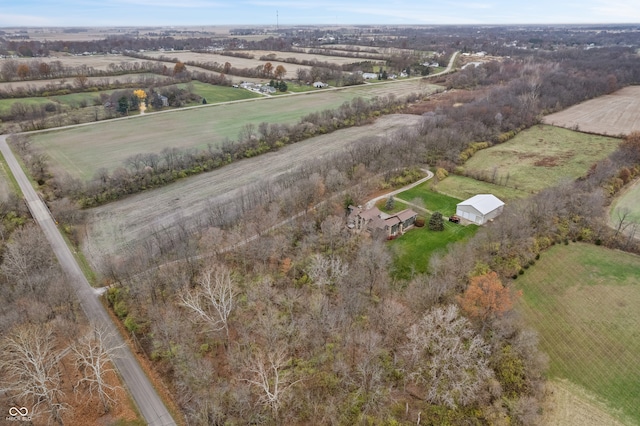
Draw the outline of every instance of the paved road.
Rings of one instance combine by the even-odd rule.
[[[68,276],[68,282],[78,296],[82,309],[89,320],[109,331],[113,337],[109,343],[112,347],[118,347],[114,363],[142,415],[149,425],[157,426],[172,425],[176,424],[148,379],[130,350],[124,343],[125,342],[92,288],[86,279],[59,231],[50,214],[47,207],[37,194],[10,149],[6,141],[6,136],[1,135],[0,140],[0,151],[4,156],[23,193],[28,206],[35,220],[41,227],[47,239],[50,243],[62,268]]]

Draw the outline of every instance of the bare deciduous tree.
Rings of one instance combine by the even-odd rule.
[[[80,386],[85,385],[88,389],[90,395],[96,393],[100,399],[104,412],[108,412],[111,405],[116,403],[115,392],[119,387],[111,384],[107,381],[109,375],[116,372],[111,363],[117,352],[124,344],[117,346],[109,346],[108,343],[113,337],[106,329],[96,326],[94,326],[91,332],[83,336],[74,344],[71,347],[75,360],[76,367],[83,374],[74,387],[75,392],[80,391]]]
[[[328,256],[317,253],[313,255],[307,271],[309,277],[319,286],[336,285],[347,275],[349,267],[340,257],[332,254]]]
[[[199,286],[192,290],[184,290],[180,296],[180,304],[188,308],[196,314],[194,321],[205,323],[213,331],[219,331],[224,330],[228,340],[229,335],[228,324],[229,318],[235,305],[235,298],[237,294],[236,288],[230,272],[226,267],[209,268],[202,274],[198,280]]]
[[[15,397],[25,404],[30,400],[33,416],[37,415],[41,410],[49,414],[49,419],[62,425],[62,413],[66,406],[59,400],[63,395],[61,388],[61,376],[58,366],[58,361],[65,351],[59,352],[55,350],[54,336],[51,327],[39,325],[29,324],[18,328],[2,342],[2,346],[0,362],[0,380],[5,388],[15,393]]]
[[[259,401],[262,404],[270,408],[275,419],[278,419],[278,412],[292,386],[302,380],[293,380],[293,372],[290,367],[291,365],[291,359],[285,350],[286,346],[284,343],[276,346],[276,349],[270,350],[265,350],[258,348],[249,358],[247,362],[247,372],[250,378],[244,380],[258,388],[260,394]]]
[[[417,323],[411,326],[408,335],[409,341],[405,347],[405,353],[408,357],[412,366],[410,376],[412,381],[426,390],[426,399],[432,403],[443,404],[453,408],[459,405],[465,406],[481,400],[485,394],[486,386],[493,374],[488,364],[489,347],[480,336],[475,333],[467,319],[459,315],[458,308],[454,305],[432,309]]]

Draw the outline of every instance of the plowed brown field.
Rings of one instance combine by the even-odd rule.
[[[260,181],[276,177],[301,164],[342,150],[355,141],[364,138],[383,135],[401,128],[415,126],[421,120],[421,116],[396,114],[382,117],[370,125],[345,129],[287,146],[279,151],[243,160],[213,171],[182,180],[161,188],[144,192],[88,211],[88,227],[87,238],[84,250],[91,262],[98,268],[101,259],[110,254],[123,254],[126,249],[150,236],[154,230],[170,229],[178,224],[189,227],[201,220],[207,210],[221,200],[225,200],[239,193],[243,188]]]
[[[640,131],[640,86],[629,86],[609,95],[605,95],[579,104],[560,112],[549,115],[543,118],[544,123],[586,132],[615,136],[626,135],[635,131]]]

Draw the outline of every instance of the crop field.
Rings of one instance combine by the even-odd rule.
[[[221,144],[225,138],[236,139],[241,128],[249,122],[257,126],[260,122],[279,123],[292,123],[309,113],[326,109],[333,109],[356,97],[369,98],[391,94],[401,96],[420,91],[426,93],[438,90],[439,86],[425,84],[422,80],[406,80],[371,86],[359,86],[338,90],[327,90],[305,94],[289,95],[244,101],[233,104],[221,104],[149,114],[128,119],[113,120],[67,129],[34,134],[31,140],[44,149],[51,159],[54,169],[61,168],[78,178],[86,180],[92,178],[96,170],[103,167],[111,170],[122,165],[124,160],[134,154],[161,151],[165,147],[187,148]]]
[[[122,63],[128,63],[132,64],[137,62],[139,63],[144,61],[136,58],[120,55],[86,55],[79,56],[68,54],[61,54],[57,55],[53,54],[51,56],[44,58],[39,58],[41,61],[49,63],[59,61],[66,67],[77,67],[85,65],[98,70],[107,70],[110,64],[114,64],[118,65]],[[14,60],[16,59],[0,59],[0,68],[4,61]],[[28,63],[30,61],[24,61]]]
[[[341,56],[337,56],[323,55],[299,52],[289,52],[250,50],[242,52],[254,55],[256,59],[267,55],[274,54],[278,60],[283,61],[281,59],[294,58],[300,61],[310,61],[327,62],[340,65],[352,64],[352,63],[361,61],[359,60],[361,59]],[[298,66],[295,64],[287,64],[291,67]]]
[[[180,222],[188,226],[201,219],[213,203],[232,197],[244,187],[282,174],[299,164],[316,159],[343,149],[353,142],[364,138],[387,134],[403,127],[417,125],[421,117],[413,115],[388,115],[380,118],[370,125],[339,130],[333,133],[316,137],[285,147],[278,151],[239,161],[213,171],[178,181],[170,185],[138,194],[103,206],[88,210],[88,236],[85,251],[88,258],[97,266],[104,255],[117,253],[134,242],[140,242],[150,235],[154,229],[170,228]]]
[[[57,86],[69,84],[73,84],[73,78],[57,78],[59,79],[32,80],[5,82],[0,82],[0,91],[11,91],[20,88],[32,87],[37,89],[52,85]],[[88,85],[100,83],[101,84],[106,82],[111,83],[119,82],[124,83],[134,82],[147,80],[152,77],[159,81],[166,81],[171,79],[169,77],[148,73],[139,73],[137,74],[127,74],[114,76],[88,77]],[[173,68],[173,63],[169,65]],[[20,100],[22,98],[16,98],[16,100]]]
[[[539,333],[540,347],[550,358],[548,375],[552,379],[567,380],[594,395],[608,408],[608,412],[625,423],[640,424],[640,312],[637,308],[640,304],[640,256],[582,243],[568,245],[557,245],[542,254],[541,259],[516,281],[517,287],[523,290],[523,296],[517,308],[525,318]]]
[[[610,94],[602,96],[571,107],[567,109],[547,116],[542,119],[545,123],[592,133],[617,136],[630,134],[635,131],[640,131],[640,86],[629,86]]]
[[[478,152],[465,163],[464,167],[467,174],[474,177],[479,177],[483,180],[522,191],[533,193],[568,179],[575,179],[585,174],[593,163],[606,157],[616,149],[620,141],[615,138],[577,132],[555,126],[539,125],[525,130],[509,141]]]
[[[145,52],[145,56],[152,58],[158,58],[161,56],[172,58],[176,58],[182,62],[190,61],[206,63],[211,63],[216,62],[222,64],[229,62],[234,68],[246,68],[253,69],[257,67],[262,67],[265,63],[270,62],[273,66],[274,71],[278,65],[282,65],[287,71],[284,78],[291,78],[295,77],[295,71],[300,68],[310,71],[312,67],[308,66],[275,61],[262,61],[257,58],[253,59],[249,59],[215,54],[200,53],[188,51],[173,51],[171,52]]]

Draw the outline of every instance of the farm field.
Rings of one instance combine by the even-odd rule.
[[[523,297],[517,307],[526,319],[539,333],[540,347],[550,358],[548,374],[550,379],[566,380],[582,388],[607,406],[609,413],[624,423],[640,424],[640,311],[636,308],[640,303],[640,256],[582,243],[574,243],[569,245],[557,245],[542,254],[541,259],[514,283],[523,291]]]
[[[167,186],[142,193],[87,211],[88,237],[84,249],[87,256],[96,267],[106,254],[119,253],[134,242],[143,242],[145,237],[149,237],[154,229],[170,228],[180,223],[190,226],[203,218],[211,205],[231,198],[241,190],[251,184],[283,174],[296,165],[339,151],[358,139],[381,135],[395,131],[405,126],[417,125],[421,117],[413,115],[392,115],[379,118],[374,124],[341,130],[287,146],[279,151],[240,161],[210,172],[184,179]]]
[[[305,60],[310,61],[327,62],[342,65],[350,64],[361,61],[360,59],[341,56],[337,56],[323,55],[299,52],[284,52],[276,51],[254,50],[243,50],[243,53],[246,53],[254,55],[256,59],[268,55],[272,54],[276,55],[277,60],[280,60],[288,58],[295,58],[301,61]],[[291,67],[297,66],[297,64],[287,64]]]
[[[222,64],[229,62],[234,68],[248,68],[253,69],[257,67],[262,67],[266,62],[271,62],[274,70],[278,65],[282,65],[287,71],[284,78],[294,78],[296,69],[301,68],[310,71],[312,67],[308,66],[275,61],[260,61],[257,56],[255,59],[249,59],[217,54],[200,53],[188,51],[154,52],[144,52],[146,57],[155,59],[164,56],[170,58],[176,58],[182,62],[193,61],[195,62],[210,63],[216,62]]]
[[[277,123],[293,123],[308,113],[338,107],[343,103],[357,97],[368,98],[392,94],[403,96],[413,92],[433,92],[441,88],[418,79],[377,85],[349,87],[341,90],[327,90],[307,94],[289,95],[246,101],[234,104],[211,105],[195,108],[148,114],[130,119],[105,121],[85,126],[34,134],[31,141],[43,148],[50,157],[54,168],[63,169],[72,175],[84,180],[90,179],[99,168],[113,169],[120,166],[126,158],[136,153],[158,152],[167,147],[185,148],[190,147],[204,148],[209,144],[221,144],[225,138],[236,139],[241,128],[250,122],[256,126],[262,122]]]
[[[479,151],[464,164],[465,173],[472,177],[527,192],[533,193],[557,184],[567,179],[575,179],[585,174],[593,163],[606,157],[616,149],[620,142],[615,138],[577,132],[558,127],[543,125],[536,125],[520,133],[510,141]]]
[[[582,388],[566,380],[553,379],[546,382],[546,393],[543,408],[543,415],[540,424],[545,425],[580,426],[624,426],[624,424],[615,418],[609,413],[605,404],[592,394],[588,393]]]
[[[610,212],[610,226],[617,227],[620,220],[619,214],[627,214],[625,221],[631,224],[630,227],[637,223],[637,227],[635,235],[636,238],[640,238],[640,179],[638,179],[633,183],[618,196],[612,205]],[[627,231],[631,230],[627,227]]]
[[[61,53],[59,54],[52,53],[49,57],[37,58],[42,62],[52,63],[58,61],[62,63],[64,67],[76,67],[85,66],[93,68],[97,70],[107,70],[111,64],[118,65],[124,63],[131,64],[143,62],[140,59],[117,54],[95,55],[86,55],[79,56]],[[4,61],[16,60],[14,59],[8,59],[0,59],[0,68]],[[30,62],[25,60],[19,60],[19,62]]]
[[[73,78],[55,78],[57,79],[37,80],[14,81],[8,82],[0,82],[0,91],[5,91],[10,92],[22,88],[32,87],[37,89],[46,87],[50,85],[58,86],[70,84],[73,84]],[[88,78],[89,85],[100,83],[113,83],[118,82],[127,83],[148,80],[153,77],[156,81],[167,81],[171,78],[155,74],[145,73],[139,73],[137,74],[128,74],[113,76],[89,77]],[[16,100],[20,100],[22,98],[16,98]],[[174,64],[169,64],[173,67]]]
[[[616,136],[629,134],[634,131],[640,131],[640,86],[630,86],[617,91],[611,94],[592,99],[559,112],[545,116],[542,122],[572,129],[577,128],[582,131],[599,134]]]

